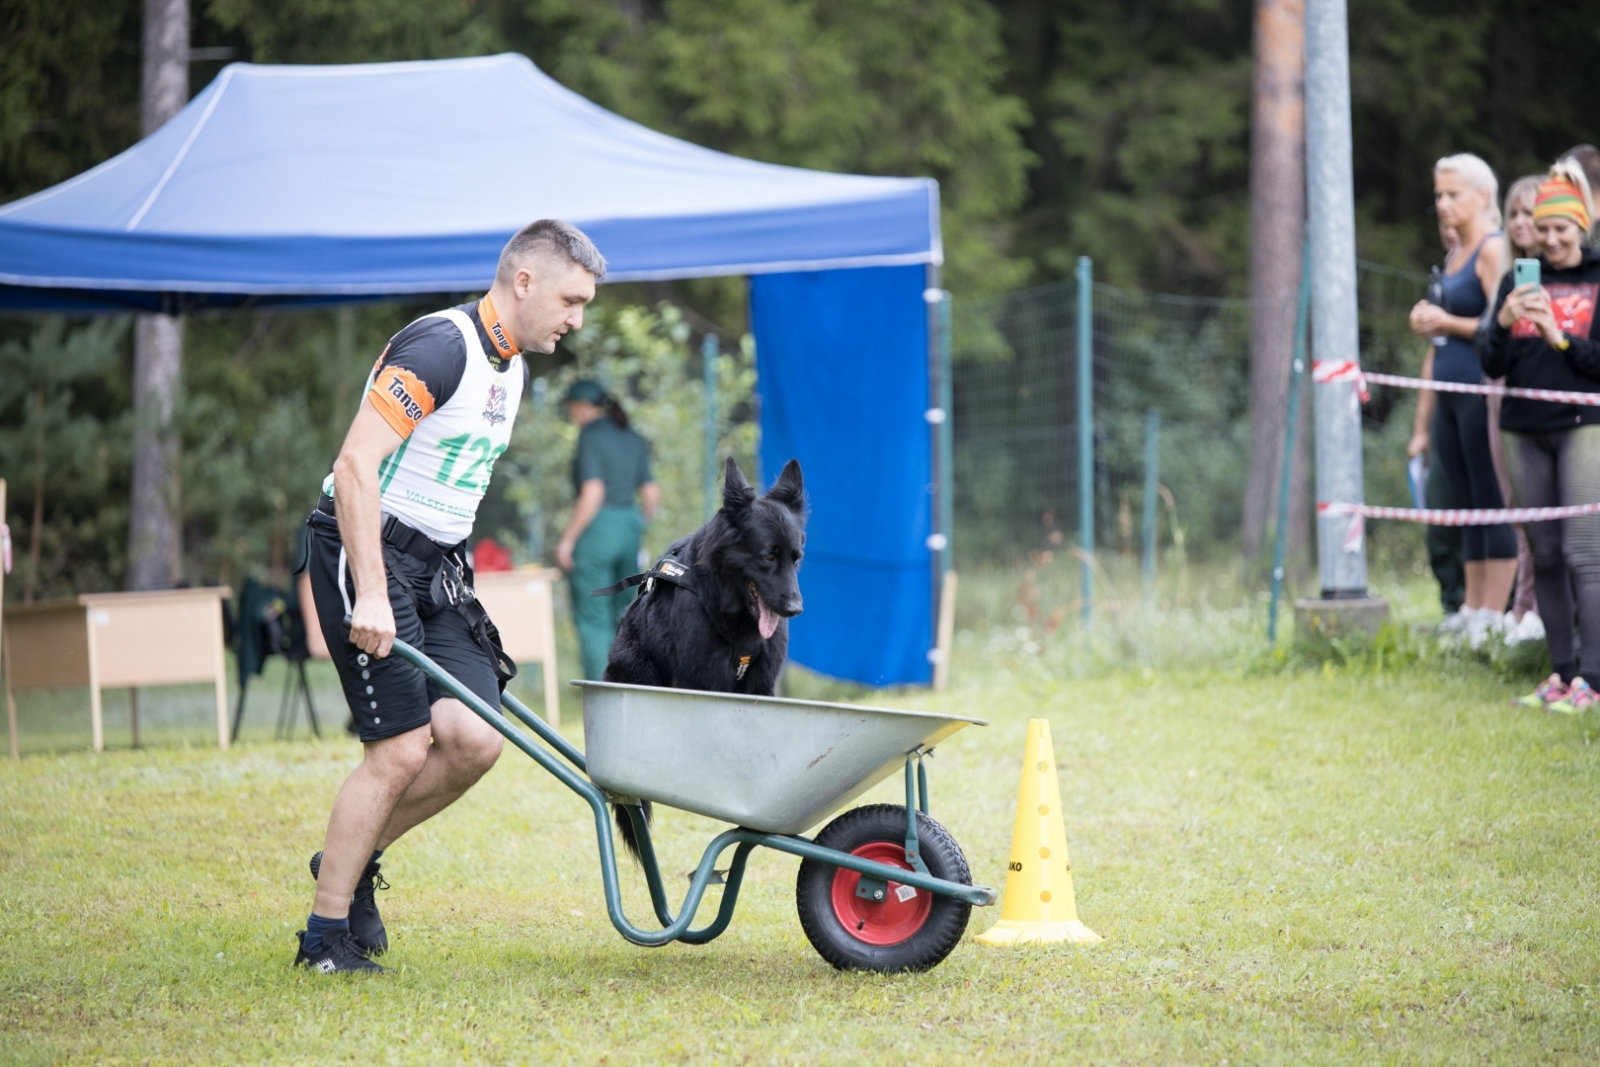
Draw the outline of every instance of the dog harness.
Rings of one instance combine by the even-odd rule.
[[[689,567],[668,553],[661,557],[649,570],[625,578],[613,585],[593,590],[590,597],[612,596],[634,586],[643,586],[640,593],[641,597],[653,591],[658,580],[674,585],[698,596],[690,575]],[[756,652],[760,650],[763,642],[758,631],[753,641],[747,638],[734,640],[734,659],[735,681],[743,681]]]

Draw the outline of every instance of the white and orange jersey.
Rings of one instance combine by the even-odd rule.
[[[495,317],[492,305],[486,300],[424,316],[396,333],[370,372],[363,395],[402,439],[400,446],[379,465],[379,487],[382,510],[440,543],[453,544],[467,539],[496,461],[508,447],[517,410],[527,382],[527,366]],[[333,496],[332,474],[323,483],[324,493]]]

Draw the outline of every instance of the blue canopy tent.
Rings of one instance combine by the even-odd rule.
[[[75,178],[0,208],[0,311],[163,311],[299,305],[485,289],[505,239],[534,217],[560,217],[584,227],[609,259],[611,282],[748,274],[761,382],[762,464],[770,472],[792,455],[803,463],[814,510],[803,580],[809,610],[792,625],[791,657],[828,675],[879,685],[929,681],[938,544],[930,408],[930,306],[941,256],[935,181],[822,173],[749,161],[673,139],[612,114],[560,86],[519,54],[470,59],[322,67],[229,66],[172,120],[132,148]]]

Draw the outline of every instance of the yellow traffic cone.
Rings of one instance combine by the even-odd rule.
[[[1080,921],[1076,907],[1049,725],[1046,719],[1034,719],[1029,722],[1009,865],[1000,921],[975,940],[986,945],[1051,942],[1097,942],[1103,939]]]

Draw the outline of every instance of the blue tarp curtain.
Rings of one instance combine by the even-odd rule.
[[[826,674],[876,684],[926,681],[931,624],[928,482],[926,267],[941,261],[937,184],[929,179],[828,174],[744,160],[676,140],[609,113],[548,78],[520,55],[453,60],[318,67],[230,65],[165,126],[127,151],[67,182],[0,207],[0,310],[85,312],[322,304],[485,289],[504,240],[532,218],[562,217],[587,229],[610,262],[612,281],[749,274],[762,394],[763,456],[771,472],[790,456],[800,459],[816,504],[803,583],[808,612],[795,627],[794,659]]]
[[[764,275],[751,279],[751,319],[758,341],[762,471],[770,478],[790,456],[801,457],[812,512],[801,575],[806,611],[791,623],[791,656],[805,665],[827,664],[826,673],[873,684],[927,682],[930,678],[932,574],[927,538],[932,533],[931,454],[928,422],[928,318],[924,302],[925,268],[913,266]]]

